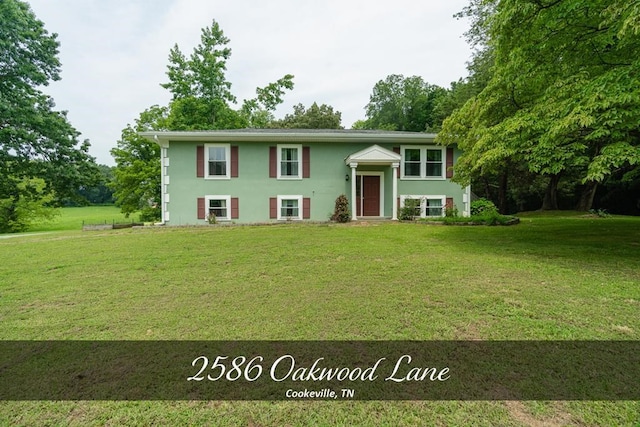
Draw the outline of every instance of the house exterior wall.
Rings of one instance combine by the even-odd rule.
[[[310,177],[299,179],[278,179],[269,177],[269,149],[279,143],[272,141],[235,141],[228,144],[237,147],[238,165],[238,176],[226,179],[206,179],[196,177],[196,148],[207,143],[202,141],[169,141],[163,145],[163,160],[164,222],[169,225],[189,225],[206,223],[206,219],[198,219],[198,200],[210,196],[227,196],[237,199],[238,217],[229,221],[240,223],[256,223],[278,221],[270,216],[270,200],[279,196],[300,196],[310,202],[309,221],[327,221],[333,212],[335,201],[340,194],[345,194],[351,200],[351,169],[344,161],[350,155],[371,146],[371,142],[297,142],[289,140],[282,144],[299,144],[309,148],[310,162]],[[369,172],[383,172],[384,200],[384,216],[391,218],[393,206],[402,195],[445,195],[452,200],[461,213],[465,206],[464,197],[465,189],[447,179],[431,180],[397,180],[398,197],[395,201],[392,196],[393,180],[393,170],[391,166],[371,165],[358,165],[357,174],[365,174]],[[381,142],[376,144],[391,151],[401,144]],[[454,161],[460,153],[454,150]],[[215,144],[226,144],[217,140]]]

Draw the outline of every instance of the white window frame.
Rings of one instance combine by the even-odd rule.
[[[303,155],[302,144],[277,144],[277,179],[292,180],[302,180],[303,159]],[[290,148],[297,149],[298,156],[298,175],[282,175],[282,150],[285,149],[292,149]]]
[[[230,179],[231,158],[230,157],[231,155],[230,144],[225,144],[209,143],[205,145],[205,166],[205,179]],[[209,175],[209,148],[225,148],[226,175]]]
[[[400,164],[401,174],[400,178],[404,180],[446,180],[446,147],[431,145],[406,145],[401,147],[401,162]],[[420,176],[409,176],[405,175],[405,149],[420,149]],[[427,176],[427,150],[437,150],[441,151],[441,176]]]
[[[426,218],[441,217],[445,216],[446,200],[447,197],[444,195],[400,195],[400,204],[401,208],[404,207],[406,199],[420,200],[420,218]],[[432,215],[426,215],[427,204],[427,200],[440,200],[442,207],[442,213],[436,216]]]
[[[206,195],[205,198],[205,220],[208,220],[209,215],[210,203],[211,200],[225,200],[226,202],[227,216],[224,217],[216,216],[216,221],[227,221],[231,220],[231,195]]]
[[[277,220],[303,220],[303,195],[277,195]],[[282,202],[285,200],[298,200],[298,217],[282,217]]]

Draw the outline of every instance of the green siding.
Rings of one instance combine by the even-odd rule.
[[[281,195],[300,195],[311,200],[311,221],[327,221],[332,214],[336,198],[342,193],[351,198],[351,183],[344,178],[351,175],[351,170],[345,163],[345,157],[373,145],[369,143],[306,143],[301,145],[310,147],[310,178],[298,180],[281,180],[269,177],[269,147],[277,145],[273,142],[239,142],[230,144],[239,146],[238,153],[239,177],[223,180],[196,178],[196,147],[204,143],[170,141],[167,153],[170,165],[166,168],[170,181],[167,187],[170,198],[167,209],[170,215],[167,225],[201,224],[206,221],[197,219],[197,198],[209,195],[227,195],[239,198],[239,218],[232,221],[240,223],[252,223],[274,221],[269,219],[269,198]],[[435,181],[416,181],[398,180],[398,196],[405,194],[442,194],[453,198],[458,209],[462,212],[464,190],[458,185],[447,180]],[[391,217],[393,204],[392,195],[392,167],[360,165],[357,171],[384,171],[385,216]],[[377,144],[389,150],[398,144]]]

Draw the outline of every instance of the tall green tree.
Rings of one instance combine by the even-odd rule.
[[[620,168],[637,166],[640,161],[640,134],[636,125],[640,120],[640,61],[637,54],[640,48],[639,25],[640,5],[638,1],[583,0],[543,1],[536,0],[484,2],[493,4],[490,13],[475,21],[481,27],[476,33],[482,35],[494,56],[492,75],[486,88],[445,121],[441,142],[457,142],[466,153],[456,167],[457,179],[467,181],[476,173],[508,162],[526,164],[530,171],[547,177],[548,184],[542,208],[558,208],[557,190],[562,177],[573,176],[579,170],[584,192],[592,197],[581,197],[581,208],[587,209],[590,205],[596,184]]]
[[[170,50],[167,74],[169,81],[160,85],[169,90],[172,95],[166,126],[172,130],[199,130],[232,129],[250,127],[265,127],[273,118],[272,112],[282,103],[285,90],[293,89],[293,76],[288,74],[264,87],[256,89],[256,97],[243,102],[242,107],[237,110],[233,107],[238,100],[231,90],[232,84],[226,79],[227,62],[231,55],[231,49],[226,45],[230,42],[217,22],[213,20],[211,26],[202,28],[200,42],[189,57],[185,56],[177,44]]]
[[[172,98],[168,106],[154,106],[141,113],[134,125],[128,125],[122,132],[122,136],[111,153],[116,162],[112,187],[117,204],[126,215],[141,210],[145,221],[160,219],[161,190],[160,185],[160,149],[158,145],[138,136],[138,132],[153,130],[170,130],[174,131],[234,129],[250,127],[266,127],[273,119],[272,113],[283,100],[284,92],[293,88],[293,76],[288,74],[274,82],[256,89],[256,98],[244,101],[240,109],[234,108],[237,100],[231,90],[231,83],[226,79],[227,62],[231,55],[231,49],[227,46],[230,41],[224,34],[218,23],[213,19],[211,26],[202,29],[199,43],[188,58],[176,44],[170,51],[167,72],[168,82],[162,83],[163,87],[171,92]]]
[[[144,111],[135,121],[134,125],[129,124],[122,132],[121,138],[117,143],[117,147],[110,151],[117,165],[114,169],[114,178],[111,184],[116,204],[127,215],[142,210],[142,220],[149,221],[160,219],[161,196],[160,153],[160,148],[157,144],[139,136],[139,132],[155,130],[159,131],[166,130],[168,108],[155,105]]]
[[[343,129],[341,122],[341,112],[335,110],[330,106],[325,104],[319,105],[314,102],[307,110],[302,103],[293,106],[293,114],[287,114],[283,119],[274,121],[268,126],[272,128],[307,129]]]
[[[41,21],[37,19],[27,3],[17,0],[2,0],[0,4],[0,196],[4,207],[3,222],[26,223],[17,217],[43,211],[34,209],[20,209],[22,198],[28,199],[30,203],[39,203],[43,206],[60,203],[67,199],[76,197],[78,188],[98,180],[99,175],[93,158],[88,154],[89,144],[87,140],[82,142],[78,140],[80,133],[69,123],[65,112],[54,111],[55,105],[52,99],[41,91],[41,87],[60,79],[59,45],[56,34],[49,34]]]
[[[365,107],[367,120],[360,122],[356,122],[355,128],[390,130],[419,132],[436,130],[441,126],[434,113],[435,106],[439,98],[446,95],[446,90],[436,85],[431,85],[418,76],[405,77],[401,75],[393,74],[375,84],[369,102]]]

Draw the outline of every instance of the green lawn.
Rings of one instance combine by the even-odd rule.
[[[128,222],[138,219],[138,215],[134,214],[127,219],[117,206],[110,205],[104,206],[70,207],[59,209],[59,215],[55,216],[51,221],[44,222],[35,225],[29,229],[29,232],[61,231],[66,230],[81,230],[84,224],[100,224],[118,222]]]
[[[364,223],[345,225],[298,225],[131,229],[97,232],[72,231],[0,240],[0,339],[52,339],[253,340],[272,339],[305,340],[561,339],[640,340],[640,217],[593,218],[576,214],[552,217],[525,214],[520,225],[508,227],[463,227],[397,223]],[[149,425],[505,425],[639,425],[640,402],[565,402],[4,402],[0,407],[0,425]]]

